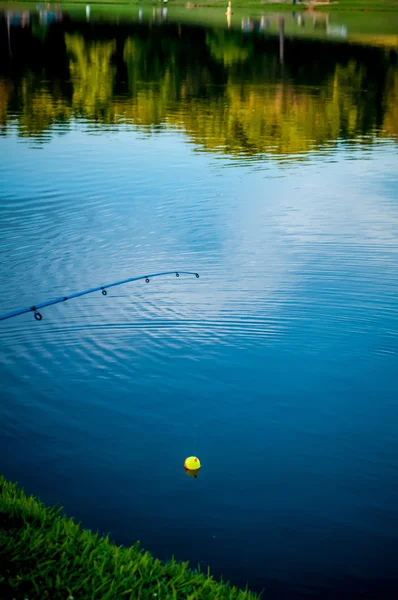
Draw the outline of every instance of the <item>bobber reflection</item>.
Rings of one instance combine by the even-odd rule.
[[[190,469],[184,468],[185,472],[188,476],[193,478],[197,478],[200,471],[200,469],[192,470],[188,470]]]

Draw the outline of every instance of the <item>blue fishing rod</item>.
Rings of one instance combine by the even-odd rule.
[[[200,274],[192,272],[174,271],[170,271],[129,278],[105,285],[92,288],[66,296],[61,297],[28,307],[16,310],[12,312],[0,315],[0,321],[30,312],[34,312],[34,318],[39,321],[41,321],[43,317],[39,310],[45,307],[53,305],[96,292],[101,291],[104,296],[107,295],[107,289],[124,284],[141,280],[145,280],[148,284],[152,278],[175,274],[177,278],[181,275],[193,275],[198,279]]]

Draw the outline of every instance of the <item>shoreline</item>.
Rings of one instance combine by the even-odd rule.
[[[63,600],[68,597],[88,600],[100,593],[102,598],[147,599],[172,597],[178,600],[259,600],[259,595],[233,586],[227,582],[217,581],[210,575],[210,569],[203,573],[189,568],[188,563],[176,561],[173,557],[169,562],[162,562],[140,548],[138,542],[129,547],[117,546],[107,537],[84,529],[71,518],[67,518],[59,507],[48,507],[31,495],[26,495],[23,489],[0,475],[0,597],[29,597],[30,600],[48,598]]]
[[[398,3],[391,0],[349,0],[345,1],[339,0],[332,0],[328,2],[321,0],[305,0],[301,2],[270,2],[247,0],[238,0],[232,3],[232,11],[236,10],[255,9],[262,12],[289,11],[327,12],[336,13],[357,13],[370,12],[385,13],[398,12]],[[78,0],[69,0],[65,2],[32,2],[32,0],[2,0],[0,4],[0,8],[11,6],[26,5],[38,6],[37,4],[63,7],[72,6],[118,7],[139,6],[143,8],[148,7],[163,6],[164,4],[162,0]],[[199,3],[191,2],[184,0],[169,0],[165,6],[169,8],[184,8],[188,10],[213,9],[226,10],[227,0],[205,0]]]

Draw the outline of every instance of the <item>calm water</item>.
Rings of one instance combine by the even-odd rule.
[[[395,598],[398,585],[398,365],[398,55],[385,38],[351,42],[348,33],[323,21],[306,21],[305,36],[292,15],[212,26],[193,25],[159,11],[110,16],[73,12],[3,13],[0,22],[0,313],[122,278],[160,270],[198,270],[202,278],[166,278],[117,288],[43,310],[44,321],[36,322],[30,314],[0,323],[1,355],[0,470],[49,503],[58,502],[88,528],[109,532],[118,543],[129,544],[136,540],[160,558],[175,557],[212,567],[212,572],[264,593],[264,598]],[[199,455],[203,465],[197,480],[185,475],[182,462],[190,453]]]

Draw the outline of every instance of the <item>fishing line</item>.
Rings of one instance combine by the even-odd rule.
[[[105,297],[109,288],[141,280],[145,280],[148,284],[152,278],[175,274],[178,279],[182,275],[192,275],[199,279],[199,274],[194,272],[176,271],[169,271],[129,278],[105,285],[92,288],[44,302],[25,308],[16,310],[6,314],[0,315],[0,321],[30,312],[34,312],[34,317],[37,321],[41,321],[43,317],[39,310],[43,308],[96,292],[101,291]]]

